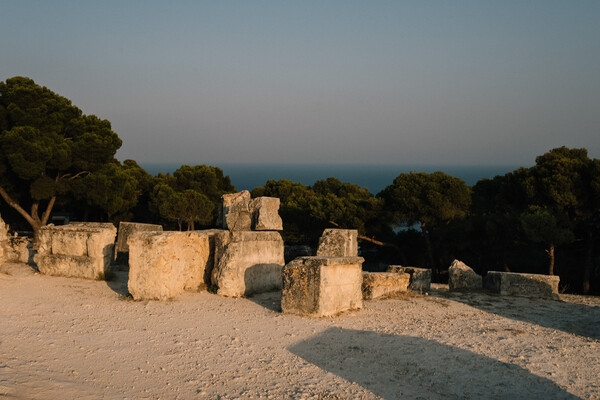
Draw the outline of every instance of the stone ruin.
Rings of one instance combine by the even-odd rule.
[[[130,250],[129,290],[134,299],[169,299],[186,290],[198,290],[215,287],[219,295],[238,297],[271,290],[281,289],[281,270],[284,265],[284,250],[283,241],[279,232],[282,228],[281,219],[278,214],[279,199],[263,197],[251,199],[248,191],[223,195],[218,224],[225,229],[217,229],[188,232],[137,232],[132,234],[127,242]]]
[[[360,257],[342,257],[308,256],[298,258],[289,263],[284,267],[282,275],[283,279],[283,286],[281,302],[282,311],[286,313],[317,317],[332,316],[344,311],[362,309],[362,292],[361,288],[363,280],[362,271],[362,263],[364,259]]]
[[[535,274],[517,273],[493,271],[489,271],[483,281],[484,290],[501,295],[516,296],[551,298],[556,298],[558,295],[558,285],[560,280],[559,276]]]
[[[59,226],[49,225],[41,228],[39,238],[38,251],[34,258],[40,273],[49,275],[95,279],[101,278],[109,271],[114,254],[114,244],[117,230],[112,223],[72,223],[68,225]]]
[[[357,230],[343,229],[325,229],[321,237],[320,238],[316,256],[339,257],[354,257],[358,256],[358,247],[357,240],[358,232]]]
[[[138,232],[156,231],[160,232],[164,231],[162,225],[128,222],[120,222],[118,227],[117,240],[115,246],[115,261],[117,265],[127,268],[129,260],[129,250],[128,241],[129,237],[133,235],[133,233]]]
[[[458,260],[454,260],[449,268],[449,291],[481,291],[483,286],[482,276],[475,273],[472,269],[462,262]]]
[[[431,269],[420,268],[412,267],[406,267],[399,265],[390,265],[387,270],[387,272],[396,273],[408,273],[410,276],[410,280],[408,288],[414,291],[429,291],[431,284]]]
[[[410,280],[410,274],[406,273],[378,272],[363,272],[362,291],[364,301],[365,300],[371,300],[389,296],[404,292],[407,292]]]

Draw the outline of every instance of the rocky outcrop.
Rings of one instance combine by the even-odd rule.
[[[163,227],[159,225],[142,223],[124,222],[120,222],[118,230],[117,239],[115,249],[115,259],[117,264],[124,266],[128,266],[129,252],[129,247],[127,242],[128,238],[136,232],[155,231],[163,231]]]
[[[483,282],[484,289],[493,293],[509,296],[518,296],[544,298],[556,298],[558,295],[558,286],[560,278],[557,276],[534,274],[516,273],[493,271],[489,271]]]
[[[387,272],[396,273],[408,273],[410,277],[409,289],[415,291],[426,291],[430,290],[431,280],[431,269],[420,268],[412,267],[406,267],[399,265],[390,265],[387,270]]]
[[[237,297],[268,291],[281,289],[281,271],[284,265],[284,245],[280,233],[271,231],[221,231],[215,238],[216,265],[212,273],[212,283],[218,287],[217,293],[224,296]]]
[[[410,275],[406,273],[372,272],[363,272],[362,292],[364,300],[369,300],[387,296],[407,291],[410,280]]]
[[[219,234],[222,230],[206,230],[204,231],[174,232],[162,232],[142,231],[133,233],[128,240],[129,248],[129,274],[128,289],[135,300],[149,299],[167,300],[187,290],[198,291],[206,288],[210,283],[210,275],[215,262],[215,235]]]
[[[293,314],[318,317],[334,315],[344,311],[362,308],[362,262],[365,260],[360,257],[300,257],[287,264],[282,271],[283,287],[281,305],[283,312]]]
[[[483,285],[482,280],[482,276],[477,274],[469,267],[459,260],[454,260],[449,269],[449,291],[477,291],[482,289]]]
[[[343,229],[325,229],[319,241],[317,252],[317,256],[342,257],[356,257],[358,254],[357,238],[358,234],[357,230]]]
[[[93,279],[97,279],[110,270],[110,266],[114,253],[114,243],[116,235],[116,228],[111,223],[75,223],[67,225],[59,226],[49,225],[41,228],[39,237],[38,252],[34,258],[39,270],[42,274]]]

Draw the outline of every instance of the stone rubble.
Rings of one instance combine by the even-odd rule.
[[[358,249],[357,240],[358,232],[357,230],[343,229],[325,229],[319,241],[317,252],[317,256],[336,257],[354,257],[358,256]]]
[[[420,268],[412,267],[406,267],[399,265],[390,265],[387,270],[387,272],[398,273],[408,273],[410,277],[409,289],[415,291],[429,291],[431,284],[431,269]]]
[[[489,271],[483,281],[484,289],[490,292],[505,296],[517,296],[547,298],[554,298],[558,297],[558,285],[560,280],[559,276],[535,274]]]
[[[406,292],[410,281],[410,275],[406,273],[376,272],[363,272],[362,292],[364,300],[370,300],[392,295],[399,293]]]
[[[475,273],[472,269],[462,262],[458,260],[454,260],[449,268],[449,291],[477,291],[482,290],[483,286],[482,276]]]

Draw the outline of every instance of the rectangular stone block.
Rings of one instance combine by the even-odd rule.
[[[115,249],[115,259],[118,265],[128,265],[129,253],[129,247],[127,241],[132,234],[136,232],[159,231],[163,231],[162,225],[148,224],[144,223],[120,222],[118,230],[117,239]]]
[[[293,314],[320,317],[334,315],[344,311],[362,308],[362,263],[364,259],[360,257],[308,257],[297,258],[285,266],[282,273],[283,287],[281,304],[283,312]]]
[[[398,273],[408,273],[410,277],[409,289],[415,291],[426,291],[430,290],[431,280],[431,269],[420,268],[412,267],[406,267],[399,265],[390,265],[387,270],[387,272]]]
[[[136,232],[129,237],[129,272],[128,289],[135,300],[147,299],[167,300],[187,290],[203,290],[211,283],[207,279],[214,264],[214,237],[221,230],[206,230],[204,231],[174,232],[144,231]]]
[[[364,300],[369,300],[407,291],[410,279],[410,275],[406,273],[372,272],[363,272],[362,292]]]
[[[493,271],[489,271],[483,281],[484,289],[497,294],[511,296],[539,297],[544,298],[553,298],[558,296],[558,286],[560,279],[558,276],[535,274],[516,273]]]
[[[114,252],[114,243],[116,235],[116,228],[111,223],[75,223],[61,226],[48,225],[40,229],[38,252],[34,259],[41,274],[95,279],[109,271]]]
[[[358,231],[349,229],[325,229],[321,237],[320,236],[317,252],[317,256],[336,257],[356,257],[358,254],[358,246],[357,241]]]
[[[217,293],[224,296],[239,297],[252,294],[281,289],[281,271],[284,265],[284,245],[280,233],[272,231],[222,231],[215,237],[215,267],[212,274],[212,283],[218,287]]]

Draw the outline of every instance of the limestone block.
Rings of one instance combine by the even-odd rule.
[[[415,291],[426,291],[430,290],[431,280],[431,269],[420,268],[412,267],[406,267],[399,265],[390,265],[387,270],[387,272],[398,273],[408,273],[410,277],[409,289]]]
[[[334,315],[344,311],[362,308],[362,263],[364,259],[360,257],[324,257],[320,256],[312,257],[298,257],[285,266],[282,273],[283,287],[281,304],[283,312],[293,314],[320,317]]]
[[[150,231],[163,231],[163,227],[160,225],[141,223],[124,222],[120,222],[118,230],[117,239],[115,249],[115,259],[118,264],[123,265],[128,265],[129,249],[127,241],[130,236],[135,232]]]
[[[490,271],[486,276],[483,282],[484,288],[487,290],[501,295],[552,298],[557,297],[558,293],[558,285],[560,280],[559,276],[555,276],[536,274],[512,273],[508,272]]]
[[[251,197],[250,192],[246,190],[237,193],[225,194],[222,197],[222,201],[217,222],[217,226],[224,229],[237,230],[250,230],[251,222],[251,216],[249,208],[249,204]]]
[[[367,272],[363,272],[362,292],[364,300],[374,299],[398,293],[407,291],[410,280],[410,275],[406,273]]]
[[[252,230],[260,231],[269,230],[283,230],[282,220],[278,213],[280,205],[280,199],[271,197],[258,197],[258,198],[251,200],[249,208],[252,215]]]
[[[216,263],[212,273],[212,283],[218,287],[217,293],[224,296],[237,297],[274,290],[281,289],[281,271],[284,265],[284,245],[280,233],[272,231],[222,231],[215,237],[215,257]]]
[[[459,260],[454,260],[449,269],[449,291],[460,291],[481,290],[483,287],[482,276],[477,274],[469,267]]]
[[[27,237],[20,237],[9,237],[5,240],[3,248],[4,252],[4,262],[23,263],[28,263],[30,259],[32,252],[33,248],[31,240]]]
[[[317,256],[336,257],[356,257],[358,254],[357,238],[358,234],[357,230],[341,229],[325,229],[319,241],[317,252]]]
[[[146,231],[135,232],[128,238],[129,252],[129,272],[128,289],[135,300],[148,299],[167,300],[181,293],[185,290],[201,290],[209,284],[207,277],[214,264],[214,237],[221,230],[206,230],[202,231],[174,232]]]
[[[0,218],[0,266],[3,262],[7,261],[6,256],[6,242],[8,238],[8,227],[5,223],[1,217]]]
[[[39,270],[43,274],[94,279],[110,270],[111,261],[113,257],[116,228],[111,223],[75,223],[61,226],[48,225],[40,229],[38,252],[34,258]]]

